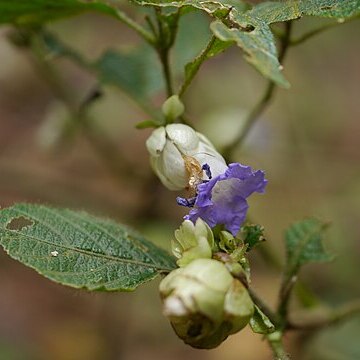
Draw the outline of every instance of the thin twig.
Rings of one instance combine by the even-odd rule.
[[[193,67],[191,72],[188,77],[186,73],[184,81],[181,86],[179,92],[179,96],[183,96],[188,87],[191,83],[194,77],[195,77],[204,61],[207,59],[207,56],[209,52],[214,44],[217,38],[213,35],[207,45],[202,51],[196,58],[193,63]]]
[[[289,360],[290,358],[287,352],[285,351],[282,339],[283,335],[283,333],[279,331],[276,331],[276,332],[266,335],[266,339],[273,353],[273,356],[274,360]]]
[[[297,298],[301,305],[307,308],[317,306],[321,304],[321,301],[305,283],[298,279],[295,285],[295,290]],[[269,243],[265,243],[257,247],[256,250],[265,262],[275,270],[282,271],[283,265],[278,256],[274,252],[270,246]]]
[[[146,41],[150,44],[153,45],[155,44],[156,40],[154,36],[131,18],[125,13],[117,9],[113,16],[131,28],[136,32]]]
[[[193,66],[191,71],[188,75],[186,72],[186,67],[185,70],[185,76],[183,84],[180,86],[179,93],[178,91],[179,96],[183,96],[188,87],[191,83],[193,79],[197,74],[200,68],[203,63],[208,57],[210,51],[211,51],[213,46],[217,39],[216,35],[212,35],[207,45],[193,61],[192,64]],[[228,17],[232,9],[233,8],[229,8],[225,15],[222,18],[224,22]]]
[[[283,322],[286,326],[288,313],[288,308],[291,294],[297,280],[297,276],[295,275],[293,276],[285,275],[283,280],[281,286],[279,294],[279,301],[278,310],[277,312],[282,319]]]
[[[324,309],[320,314],[319,310],[302,312],[296,315],[296,314],[288,321],[287,329],[292,330],[314,330],[336,324],[346,319],[355,314],[360,313],[360,300],[356,300],[345,304],[336,309]]]
[[[265,90],[262,96],[251,111],[249,113],[244,122],[244,125],[240,132],[233,142],[228,145],[224,150],[223,154],[226,159],[230,159],[235,149],[242,144],[245,139],[249,133],[251,129],[260,116],[268,106],[270,102],[273,97],[276,86],[272,80],[269,80]],[[292,22],[290,21],[285,24],[286,28],[285,32],[284,37],[280,39],[281,43],[280,45],[279,58],[279,62],[282,63],[285,57],[290,44],[290,39],[292,26]]]
[[[162,16],[161,9],[156,8],[156,16],[158,27],[158,37],[155,44],[160,61],[162,65],[163,72],[166,85],[167,95],[168,97],[172,96],[174,92],[173,89],[172,78],[169,57],[171,48],[174,42],[177,30],[177,26],[173,29],[171,29],[171,38],[169,39],[167,38],[164,27]]]
[[[333,22],[325,25],[319,28],[314,29],[302,35],[297,38],[290,41],[290,46],[295,46],[299,45],[303,43],[314,36],[315,36],[324,32],[332,28],[337,27],[346,23],[348,23],[356,19],[359,19],[359,16],[355,16],[357,17],[352,17],[345,20],[346,19],[339,19],[337,22]]]

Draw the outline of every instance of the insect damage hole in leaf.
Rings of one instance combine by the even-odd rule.
[[[244,27],[239,28],[243,31],[247,32],[251,32],[255,30],[255,26],[254,26],[250,24],[249,24]]]
[[[23,216],[22,216],[11,219],[11,221],[6,225],[6,229],[14,231],[20,231],[27,227],[30,227],[34,225],[34,222],[28,219]]]

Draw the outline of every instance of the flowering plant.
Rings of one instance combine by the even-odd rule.
[[[253,154],[267,151],[265,141],[256,139],[246,152],[240,147],[248,137],[257,122],[269,105],[277,87],[288,89],[287,71],[283,65],[288,51],[322,31],[358,18],[360,14],[360,0],[297,0],[279,1],[187,0],[134,0],[127,6],[124,2],[101,0],[0,0],[0,24],[6,24],[7,41],[28,58],[50,87],[53,103],[47,108],[37,139],[43,150],[70,149],[78,136],[85,139],[120,185],[120,189],[112,192],[110,181],[102,181],[112,210],[120,192],[125,203],[115,207],[141,226],[155,218],[163,225],[168,215],[178,227],[173,236],[167,235],[164,247],[156,245],[134,230],[114,221],[93,216],[84,212],[27,203],[17,203],[0,209],[0,245],[9,256],[34,269],[40,274],[60,284],[90,291],[132,291],[145,282],[161,277],[159,291],[164,314],[179,338],[194,348],[211,349],[219,346],[230,336],[249,326],[252,332],[261,334],[272,350],[274,359],[289,360],[283,341],[285,334],[292,330],[307,331],[329,326],[359,311],[359,301],[329,311],[298,278],[302,267],[312,262],[330,261],[333,257],[324,250],[323,237],[328,224],[313,218],[307,218],[291,225],[285,232],[286,261],[279,261],[269,249],[273,241],[265,245],[265,228],[254,220],[254,207],[250,207],[250,196],[255,193],[264,194],[268,184],[275,184],[265,156],[257,160],[266,173],[245,164],[255,161]],[[235,109],[237,123],[231,123],[232,109],[216,114],[215,134],[210,142],[210,122],[200,131],[200,121],[194,121],[194,104],[205,102],[204,94],[187,97],[188,90],[204,64],[231,47],[238,47],[243,51],[245,60],[267,81],[266,89],[251,111]],[[124,25],[118,33],[102,29],[106,18],[88,17],[90,28],[96,30],[96,37],[105,34],[98,49],[102,51],[112,36],[123,38],[125,44],[118,50],[108,49],[97,59],[86,57],[80,50],[85,44],[70,45],[69,33],[78,34],[76,20],[58,26],[47,23],[72,15],[76,16],[89,11],[111,17]],[[106,106],[110,85],[119,89],[137,104],[147,118],[133,126],[139,129],[149,129],[137,147],[133,136],[125,137],[123,124],[119,125],[120,131],[105,129],[113,112],[117,118],[126,116],[125,109],[110,111],[118,105],[117,96],[112,106]],[[98,202],[98,178],[103,169],[97,168],[95,162],[83,173],[83,162],[66,174],[73,189],[68,199],[70,206],[78,194],[82,206]],[[276,309],[270,308],[254,289],[251,269],[261,255],[267,275],[271,266],[282,273]],[[47,182],[29,181],[26,176],[26,188],[36,187],[36,193],[25,197],[15,185],[14,198],[41,198],[42,203],[53,200],[60,191],[45,191]],[[328,23],[296,37],[293,28],[301,17],[327,18]],[[20,108],[28,118],[38,117],[39,104],[45,104],[50,95],[42,89],[34,112],[28,112],[25,105]],[[270,190],[264,197],[251,196],[263,206],[269,204],[279,218]],[[105,327],[114,348],[122,347],[117,344],[119,325]],[[295,317],[290,304],[294,296],[307,315]],[[227,85],[224,72],[216,83],[216,98]],[[93,181],[88,187],[78,186],[76,174]],[[73,71],[70,61],[80,73],[62,78],[60,70]],[[11,101],[5,100],[11,111],[1,117],[12,119],[18,113],[11,108]],[[80,161],[91,156],[79,146]],[[311,306],[324,311],[320,316],[307,311]],[[250,88],[245,78],[241,83],[242,95]],[[105,354],[87,354],[84,358],[107,358]],[[9,154],[18,153],[20,140],[16,137],[14,148]],[[5,177],[0,186],[18,184]],[[139,158],[148,151],[150,166]],[[8,87],[13,93],[23,82]],[[286,182],[292,185],[300,180],[298,176]],[[263,131],[267,140],[273,137],[270,131]],[[133,41],[130,30],[143,42]],[[10,311],[1,317],[5,320],[13,315]],[[141,9],[135,18],[131,16],[137,7]],[[112,311],[105,317],[115,322]],[[6,134],[12,124],[0,129]],[[44,173],[51,174],[46,161]],[[5,160],[5,170],[13,163]],[[89,196],[83,196],[87,188],[91,189]],[[162,227],[156,239],[166,232]],[[14,178],[22,180],[16,169]],[[21,95],[21,103],[30,100]],[[0,357],[4,354],[0,340]],[[196,37],[205,34],[199,43]],[[35,159],[40,161],[37,149]],[[28,124],[21,120],[13,123]]]

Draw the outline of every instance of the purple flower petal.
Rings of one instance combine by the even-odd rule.
[[[208,181],[197,186],[198,194],[195,202],[195,206],[185,218],[195,222],[200,217],[211,227],[221,224],[235,236],[239,230],[246,217],[248,206],[246,198],[254,192],[263,193],[267,183],[264,172],[259,170],[254,172],[251,167],[242,165],[238,163],[232,163],[224,173]]]

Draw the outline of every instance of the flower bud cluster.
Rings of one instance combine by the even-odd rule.
[[[175,233],[175,239],[172,244],[173,253],[177,257],[180,268],[173,271],[160,282],[160,292],[163,303],[164,313],[169,319],[177,335],[186,343],[197,348],[215,348],[230,335],[237,332],[247,325],[254,311],[254,305],[244,285],[237,279],[233,278],[227,267],[222,262],[212,259],[213,252],[218,250],[213,233],[208,225],[199,218],[194,225],[189,219],[184,221],[180,228]]]

